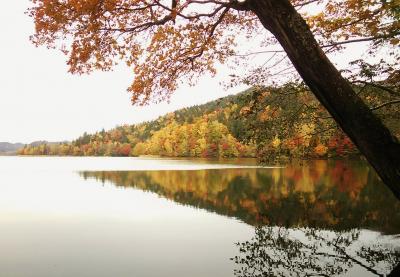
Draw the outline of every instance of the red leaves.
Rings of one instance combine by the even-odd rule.
[[[331,137],[328,143],[328,147],[330,151],[335,151],[336,155],[340,157],[345,156],[346,156],[355,152],[356,148],[349,138],[344,134],[340,132]]]

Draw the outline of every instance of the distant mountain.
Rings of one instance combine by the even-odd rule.
[[[14,152],[15,154],[17,150],[25,146],[21,143],[14,143],[4,142],[0,142],[0,153],[5,153],[9,154]]]
[[[31,143],[28,144],[18,143],[0,142],[0,155],[15,155],[18,151],[26,146],[32,147],[36,147],[42,145],[55,145],[65,143],[69,143],[68,141],[58,142],[50,142],[43,140],[39,141],[35,141]]]

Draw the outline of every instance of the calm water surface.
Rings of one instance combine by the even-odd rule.
[[[258,168],[252,160],[222,161],[122,158],[32,157],[0,157],[0,277],[33,276],[168,276],[253,276],[268,271],[271,275],[305,273],[352,276],[372,276],[389,272],[400,259],[400,204],[379,181],[373,171],[362,162],[316,161],[279,168]]]

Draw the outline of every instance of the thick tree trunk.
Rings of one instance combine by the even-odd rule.
[[[343,130],[352,140],[376,171],[387,186],[392,190],[396,197],[400,200],[400,145],[377,116],[372,113],[363,101],[359,98],[350,85],[340,74],[319,46],[305,21],[288,0],[248,0],[247,7],[257,15],[264,27],[274,35],[283,47],[291,61],[305,82],[314,94],[325,107]]]

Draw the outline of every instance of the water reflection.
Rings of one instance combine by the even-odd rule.
[[[188,205],[238,219],[255,227],[255,235],[251,240],[237,243],[239,254],[233,258],[237,267],[234,274],[241,277],[254,276],[312,276],[355,275],[362,276],[366,274],[382,276],[390,272],[400,260],[399,244],[400,222],[400,203],[382,183],[371,169],[362,162],[326,161],[313,161],[301,164],[294,164],[285,168],[261,169],[247,169],[243,168],[182,171],[135,171],[81,172],[83,178],[94,178],[103,182],[108,181],[119,187],[132,188],[153,192],[160,196],[181,204]]]
[[[232,259],[238,267],[233,273],[236,277],[289,276],[336,276],[345,274],[352,270],[351,276],[364,276],[368,273],[375,276],[386,276],[400,260],[400,251],[391,246],[389,241],[383,242],[377,242],[376,233],[356,230],[338,232],[308,228],[290,229],[282,227],[271,227],[265,226],[256,228],[255,236],[249,241],[238,243],[239,254]]]
[[[358,228],[374,230],[387,234],[400,234],[400,203],[380,181],[373,171],[367,166],[361,162],[325,161],[313,161],[307,163],[294,165],[284,168],[262,169],[224,169],[181,171],[127,171],[83,172],[79,173],[85,178],[95,178],[103,182],[108,181],[120,187],[130,187],[152,192],[179,203],[205,209],[219,214],[237,218],[253,226],[263,225],[288,227],[307,227],[320,228],[340,231]]]

